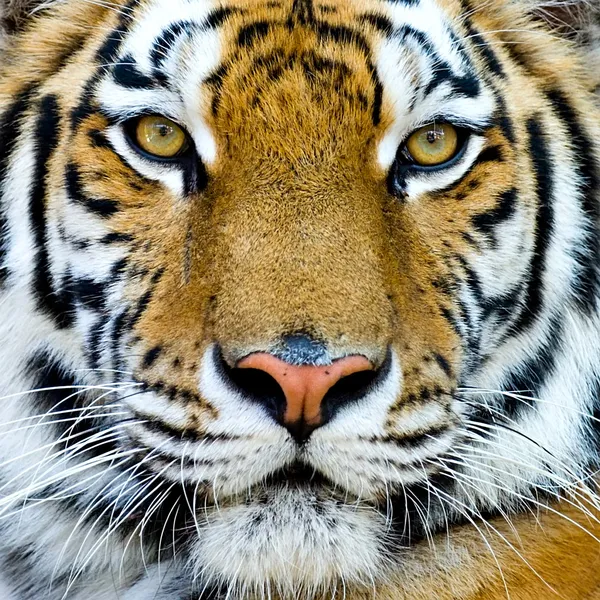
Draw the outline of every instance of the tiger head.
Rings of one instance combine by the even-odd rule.
[[[106,5],[68,0],[43,9],[10,39],[0,71],[0,159],[5,237],[3,331],[21,359],[11,372],[44,386],[48,374],[112,391],[86,396],[78,407],[117,409],[97,427],[120,434],[95,452],[131,452],[125,498],[135,498],[134,483],[148,477],[180,495],[188,529],[181,535],[192,571],[206,584],[261,594],[270,585],[284,596],[381,585],[416,556],[427,566],[427,539],[452,526],[470,528],[475,519],[523,509],[555,498],[585,475],[598,444],[593,423],[581,415],[594,412],[600,344],[598,315],[600,114],[592,96],[595,75],[525,2],[491,1],[485,7],[463,0],[226,0],[148,0]]]

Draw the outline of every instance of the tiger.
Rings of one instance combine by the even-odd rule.
[[[600,8],[593,0],[68,0],[0,0],[0,600],[503,600],[600,600],[600,501],[596,485],[600,459]]]

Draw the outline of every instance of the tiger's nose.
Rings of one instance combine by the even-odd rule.
[[[323,403],[329,392],[344,381],[349,383],[353,375],[375,371],[369,359],[359,355],[352,355],[336,360],[327,366],[303,365],[291,364],[269,353],[258,352],[249,355],[237,363],[238,369],[251,369],[265,373],[275,380],[281,389],[285,398],[285,405],[280,421],[298,442],[305,441],[315,429],[326,423],[329,415],[325,414]]]

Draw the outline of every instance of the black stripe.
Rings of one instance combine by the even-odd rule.
[[[497,109],[494,115],[494,124],[499,127],[502,133],[510,144],[514,144],[516,140],[513,123],[508,114],[506,104],[502,96],[498,92],[495,95],[495,100],[497,105]]]
[[[205,30],[220,28],[230,16],[236,14],[242,14],[246,12],[244,9],[233,7],[224,7],[213,10],[202,23],[202,28]]]
[[[517,191],[514,187],[500,194],[497,204],[495,208],[475,216],[471,219],[474,228],[487,237],[491,245],[495,247],[497,243],[494,233],[495,228],[500,224],[511,218],[514,214],[517,200]]]
[[[523,292],[522,286],[517,285],[516,287],[507,291],[497,296],[487,297],[482,304],[482,309],[483,313],[482,318],[484,321],[488,320],[492,317],[497,317],[501,325],[505,325],[515,313],[515,308],[518,304]]]
[[[36,155],[34,171],[34,180],[29,203],[29,213],[36,251],[35,256],[32,287],[32,291],[37,303],[38,309],[50,316],[60,328],[68,327],[72,324],[73,314],[73,301],[68,292],[57,293],[52,286],[47,243],[46,216],[47,181],[49,176],[49,161],[58,144],[60,120],[59,107],[56,97],[52,95],[47,95],[40,101],[39,115],[34,138],[36,142]]]
[[[560,350],[562,342],[562,325],[558,319],[553,319],[549,325],[548,330],[549,334],[547,339],[536,349],[534,357],[516,366],[512,372],[505,379],[502,386],[503,390],[518,392],[518,396],[525,396],[521,399],[502,397],[502,401],[506,415],[511,418],[515,417],[523,410],[535,406],[535,398],[539,398],[542,387],[555,371],[557,354]]]
[[[481,152],[477,158],[477,162],[481,164],[487,162],[502,162],[503,158],[500,146],[492,146],[486,148]]]
[[[430,80],[423,91],[423,96],[428,96],[441,85],[449,82],[455,94],[460,94],[470,98],[476,97],[479,93],[480,89],[480,83],[476,75],[471,72],[464,76],[460,76],[453,72],[449,64],[442,60],[437,54],[433,54],[432,59],[434,65],[434,69]],[[430,51],[427,51],[428,56]]]
[[[258,21],[242,27],[238,34],[238,38],[237,42],[240,47],[249,47],[257,41],[262,39],[270,32],[270,23],[263,21]]]
[[[101,355],[101,349],[103,333],[106,320],[101,317],[92,327],[87,335],[85,344],[87,352],[88,364],[91,369],[95,369],[99,367]]]
[[[136,65],[133,56],[127,55],[122,58],[120,62],[113,67],[112,72],[114,80],[118,85],[131,89],[151,89],[156,87],[157,83],[154,79],[143,74]]]
[[[453,378],[453,370],[449,362],[445,357],[440,354],[436,352],[432,355],[437,364],[448,378]]]
[[[574,249],[581,267],[576,276],[574,287],[578,307],[590,316],[596,309],[598,291],[600,291],[600,278],[599,274],[600,262],[600,168],[597,157],[600,147],[597,139],[591,139],[586,133],[567,97],[560,90],[550,90],[547,95],[557,115],[563,122],[568,132],[568,140],[574,152],[574,163],[571,167],[581,195],[581,209],[589,221],[584,247]]]
[[[162,33],[156,37],[152,43],[152,48],[150,52],[150,60],[154,68],[158,69],[166,59],[168,54],[174,45],[179,39],[182,34],[189,34],[198,25],[189,21],[179,21],[168,26]]]
[[[99,240],[101,244],[105,244],[122,243],[132,242],[134,238],[131,234],[120,232],[111,232],[104,236]]]
[[[463,256],[459,255],[454,255],[454,259],[459,263],[464,273],[463,281],[466,285],[470,292],[478,303],[482,302],[484,297],[479,278],[474,270]]]
[[[159,345],[154,347],[147,351],[144,356],[142,364],[144,368],[150,368],[155,362],[162,352],[163,348]]]
[[[536,182],[536,191],[538,204],[536,217],[535,242],[526,293],[521,313],[511,328],[511,334],[521,333],[531,326],[543,307],[543,280],[546,264],[546,254],[551,240],[554,227],[554,211],[552,205],[552,200],[554,189],[553,181],[552,160],[547,144],[544,130],[539,117],[533,117],[527,120],[528,144],[528,153],[531,159]]]
[[[381,33],[387,36],[391,36],[393,33],[395,28],[392,22],[386,17],[382,15],[375,13],[365,13],[359,17],[359,20],[369,24]]]
[[[478,78],[470,65],[467,65],[467,74],[463,76],[459,76],[451,69],[450,64],[439,55],[426,34],[408,25],[405,25],[394,31],[394,37],[399,39],[403,42],[408,39],[414,40],[421,48],[426,56],[430,59],[434,66],[432,77],[423,91],[423,95],[427,96],[440,85],[444,83],[450,83],[455,92],[470,97],[474,97],[478,95],[480,91],[480,83]]]
[[[94,98],[95,89],[102,76],[107,73],[117,59],[118,52],[124,39],[128,32],[128,28],[134,19],[134,10],[139,0],[129,0],[126,5],[119,12],[119,19],[117,25],[105,39],[103,43],[96,53],[94,62],[98,65],[98,69],[85,86],[77,105],[72,111],[71,116],[71,126],[74,128],[90,115],[93,114],[96,109]]]
[[[18,590],[20,597],[35,598],[43,597],[45,589],[47,591],[47,584],[42,583],[44,578],[31,577],[32,573],[40,570],[38,558],[39,548],[35,543],[26,543],[22,540],[21,545],[14,545],[10,542],[6,542],[0,560],[0,566],[4,579],[10,584],[12,588]]]
[[[477,30],[469,19],[463,17],[462,22],[465,29],[465,38],[470,40],[473,51],[479,55],[485,64],[485,71],[503,79],[507,78],[501,62],[491,46],[487,41],[483,34]],[[471,7],[463,10],[466,13],[472,10]]]
[[[96,311],[104,310],[106,301],[105,292],[109,286],[108,282],[98,282],[92,279],[85,277],[75,278],[71,277],[70,285],[75,299],[88,309]]]
[[[294,0],[292,7],[292,17],[302,25],[307,25],[315,22],[315,18],[313,0]]]
[[[26,374],[32,378],[31,389],[44,389],[48,390],[27,396],[36,414],[48,414],[51,420],[62,420],[79,417],[81,412],[77,410],[86,405],[86,397],[82,394],[74,394],[77,390],[73,388],[78,383],[64,366],[45,352],[40,352],[33,355],[28,361],[26,367]],[[74,425],[75,421],[69,421],[53,424],[57,437],[64,436],[63,444],[54,446],[57,450],[68,447],[75,443],[83,443],[97,431],[97,423],[90,419],[84,419]],[[99,456],[115,449],[114,442],[105,442],[101,444],[90,444],[85,454],[89,456]],[[52,414],[59,411],[68,411],[58,415],[52,419]]]
[[[115,214],[118,210],[118,205],[116,201],[107,199],[89,198],[84,194],[80,179],[80,176],[76,166],[71,163],[67,165],[65,172],[65,179],[67,192],[70,199],[74,202],[82,206],[87,210],[103,218],[107,218]]]
[[[314,24],[314,30],[318,37],[323,41],[333,41],[337,44],[344,45],[351,45],[358,49],[364,56],[366,61],[372,83],[374,87],[374,93],[372,109],[372,122],[376,126],[380,123],[383,92],[383,86],[380,81],[375,67],[372,62],[370,45],[365,37],[357,31],[344,26],[338,26],[319,21]]]
[[[21,131],[21,122],[25,112],[28,108],[30,99],[33,92],[33,86],[29,86],[19,93],[13,103],[6,108],[0,121],[0,201],[2,198],[2,192],[4,185],[4,179],[7,175],[7,171]],[[3,284],[8,274],[8,268],[4,263],[6,256],[6,249],[4,237],[6,233],[7,222],[3,207],[0,205],[0,286]]]

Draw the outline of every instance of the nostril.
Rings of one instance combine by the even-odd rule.
[[[245,398],[252,401],[260,404],[266,408],[269,413],[276,421],[281,422],[285,411],[286,401],[285,395],[281,387],[273,377],[264,371],[257,369],[246,369],[231,367],[222,360],[222,367],[230,384]]]
[[[328,391],[323,399],[321,407],[322,415],[324,422],[328,421],[340,406],[357,401],[366,396],[374,385],[379,380],[380,374],[380,370],[371,370],[353,373],[342,378],[332,387]]]

